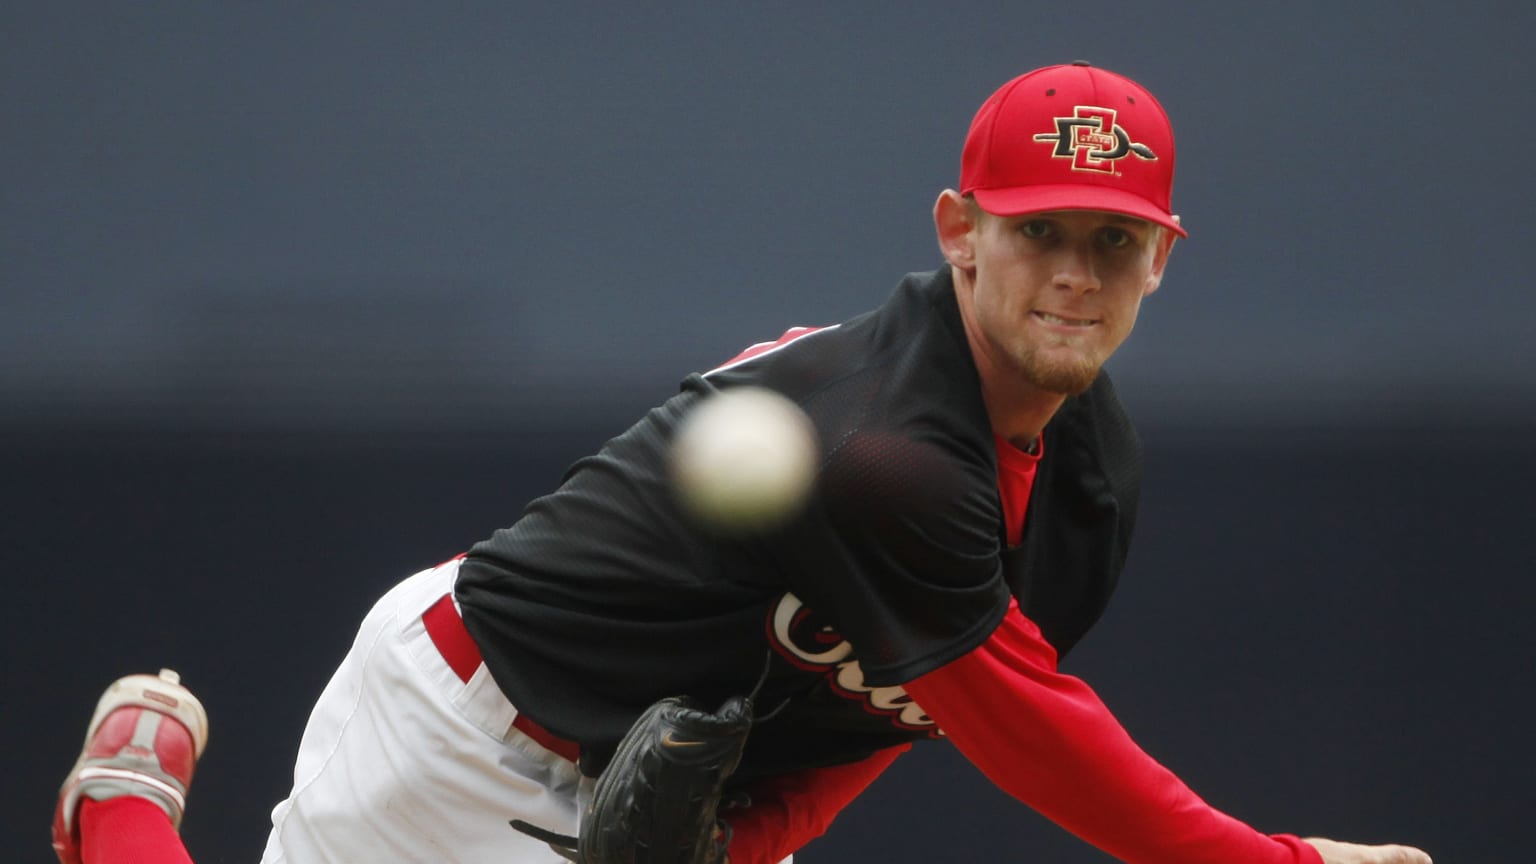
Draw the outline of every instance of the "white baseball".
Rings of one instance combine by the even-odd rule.
[[[772,527],[794,514],[803,504],[813,484],[820,452],[813,423],[794,402],[768,388],[741,387],[718,392],[700,401],[682,422],[672,445],[673,475],[681,502],[697,519],[715,528],[732,532]]]

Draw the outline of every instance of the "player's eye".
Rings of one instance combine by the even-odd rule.
[[[1027,220],[1019,225],[1019,231],[1026,237],[1033,239],[1043,239],[1052,235],[1054,226],[1049,220]]]
[[[1135,236],[1130,232],[1122,228],[1111,226],[1103,228],[1100,232],[1100,242],[1105,246],[1112,249],[1119,249],[1131,246],[1135,241]]]

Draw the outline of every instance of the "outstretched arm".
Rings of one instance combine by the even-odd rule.
[[[1139,748],[1086,683],[1056,671],[1056,654],[1034,625],[1012,605],[999,628],[981,646],[948,665],[908,682],[905,688],[969,760],[978,766],[995,784],[1086,841],[1123,860],[1137,864],[1361,864],[1429,864],[1428,855],[1406,847],[1365,847],[1318,839],[1305,841],[1292,835],[1266,835],[1209,806],[1174,775]]]

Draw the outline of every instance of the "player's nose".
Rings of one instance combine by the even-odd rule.
[[[1074,246],[1060,249],[1054,264],[1053,282],[1057,288],[1081,294],[1098,291],[1101,286],[1091,250]]]

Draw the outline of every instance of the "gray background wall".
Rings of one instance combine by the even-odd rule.
[[[1144,428],[1150,464],[1145,514],[1122,597],[1068,668],[1093,682],[1138,738],[1215,802],[1268,829],[1423,842],[1443,861],[1510,860],[1533,766],[1529,532],[1536,467],[1536,294],[1530,280],[1533,8],[1513,3],[874,4],[498,4],[80,3],[0,7],[0,560],[6,575],[4,724],[16,769],[0,788],[6,847],[41,862],[52,795],[101,687],[120,673],[174,662],[207,698],[215,726],[184,833],[200,861],[254,861],[306,712],[371,599],[401,575],[452,554],[512,517],[576,458],[672,389],[677,378],[794,324],[835,321],[878,303],[902,273],[938,265],[927,214],[936,191],[953,183],[969,115],[997,83],[1034,66],[1083,57],[1138,78],[1162,98],[1180,135],[1178,208],[1192,232],[1112,370]],[[1105,860],[1001,796],[942,746],[908,756],[801,859],[808,862],[1023,857],[1060,861]]]

